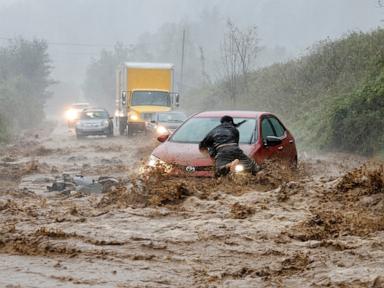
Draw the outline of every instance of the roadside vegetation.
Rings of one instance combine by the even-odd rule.
[[[353,152],[369,155],[383,153],[384,145],[384,66],[384,29],[379,29],[369,33],[352,33],[339,40],[333,41],[328,40],[321,42],[310,48],[307,55],[289,62],[270,66],[245,75],[247,87],[243,87],[236,92],[236,107],[240,109],[273,111],[286,120],[295,134],[300,146],[310,149],[333,150]],[[192,107],[196,110],[203,110],[207,107],[224,109],[233,107],[234,101],[229,97],[222,97],[228,94],[226,82],[218,82],[189,92],[184,99],[185,107]]]
[[[0,128],[0,142],[7,141],[14,131],[34,127],[40,123],[44,118],[44,105],[46,101],[50,96],[48,88],[53,82],[50,77],[51,68],[49,58],[47,52],[47,43],[42,40],[38,40],[28,41],[20,38],[10,41],[8,45],[0,48]]]

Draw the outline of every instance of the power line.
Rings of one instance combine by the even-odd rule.
[[[53,42],[47,41],[46,43],[50,45],[64,46],[68,46],[87,47],[103,48],[107,47],[113,47],[116,45],[110,44],[98,44],[80,43],[61,42]],[[0,36],[0,40],[9,41],[13,40],[15,38],[1,37]]]

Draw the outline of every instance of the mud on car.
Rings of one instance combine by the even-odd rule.
[[[179,174],[184,173],[194,176],[213,176],[213,160],[207,155],[203,154],[199,151],[198,144],[206,135],[210,130],[220,124],[220,118],[225,115],[233,116],[235,122],[246,120],[246,122],[238,128],[240,133],[239,145],[242,150],[259,164],[261,164],[267,159],[275,158],[286,162],[295,167],[297,163],[297,151],[294,137],[278,117],[273,114],[268,112],[246,111],[206,111],[194,115],[187,120],[172,134],[165,134],[158,137],[161,144],[153,150],[149,160],[148,165],[154,167],[158,165],[162,165],[167,166],[170,173]]]

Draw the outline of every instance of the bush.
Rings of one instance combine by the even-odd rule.
[[[336,147],[342,150],[369,154],[378,153],[384,146],[384,72],[381,75],[372,81],[368,81],[362,88],[344,98],[332,111],[330,117],[330,140],[328,144],[332,147]]]

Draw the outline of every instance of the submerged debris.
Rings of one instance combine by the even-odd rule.
[[[71,176],[68,174],[62,174],[62,176],[56,178],[52,185],[47,187],[48,191],[51,192],[55,191],[60,192],[66,192],[77,191],[85,193],[105,193],[111,190],[113,186],[117,186],[119,182],[116,178],[112,177],[101,176],[96,179],[92,177],[87,177],[80,175]]]

